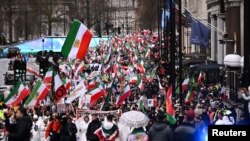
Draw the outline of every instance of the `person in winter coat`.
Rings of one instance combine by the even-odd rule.
[[[31,135],[32,121],[28,114],[27,113],[26,109],[23,107],[19,107],[17,110],[16,115],[17,121],[16,132],[12,133],[6,132],[6,134],[8,137],[14,139],[11,141],[30,141]]]
[[[158,112],[157,117],[157,123],[154,124],[150,127],[148,137],[149,135],[149,140],[152,141],[172,141],[172,135],[173,137],[172,129],[167,125],[165,120],[166,118],[165,114],[162,112]]]
[[[189,109],[186,113],[186,117],[185,115],[186,120],[184,124],[179,126],[174,130],[173,137],[173,141],[195,141],[196,139],[195,140],[196,131],[194,122],[195,114],[193,110],[191,109]]]
[[[99,140],[98,136],[93,133],[97,130],[97,129],[101,127],[101,121],[100,123],[98,116],[97,118],[97,114],[92,114],[92,120],[88,126],[86,135],[87,139],[87,141],[99,141]]]
[[[39,117],[36,115],[34,115],[33,118],[33,126],[31,132],[32,130],[32,136],[31,141],[43,141],[45,140],[44,138],[44,134],[43,136],[45,128],[45,127],[41,117]]]
[[[10,133],[15,133],[16,131],[16,122],[15,113],[14,109],[10,109],[8,112],[8,113],[5,114],[5,121],[4,119],[5,125],[5,130]],[[9,136],[7,141],[12,141],[14,140],[10,137]]]
[[[63,116],[61,121],[60,136],[60,141],[76,141],[76,135],[77,129],[74,123],[72,123],[70,118],[68,118],[65,116]]]
[[[45,133],[45,138],[50,141],[59,141],[60,139],[59,132],[61,125],[59,118],[57,114],[58,113],[54,113],[52,118],[54,118],[48,123]]]
[[[102,126],[98,129],[95,131],[95,133],[98,137],[100,141],[115,141],[115,140],[118,136],[119,135],[119,131],[117,125],[113,123],[113,115],[108,115],[107,118],[107,120],[103,122],[102,121]]]

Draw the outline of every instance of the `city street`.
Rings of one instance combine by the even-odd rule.
[[[250,133],[250,53],[249,26],[250,0],[72,0],[0,0],[0,141],[213,141],[233,138],[242,141],[249,141]]]

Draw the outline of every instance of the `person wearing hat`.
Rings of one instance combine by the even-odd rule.
[[[185,117],[185,121],[183,125],[178,126],[174,131],[173,136],[173,141],[195,141],[195,137],[196,133],[195,125],[194,123],[195,113],[192,109],[188,109],[190,110],[186,111]]]
[[[157,114],[157,122],[153,124],[149,130],[149,135],[148,133],[149,139],[151,141],[172,141],[172,134],[173,136],[172,130],[166,123],[166,116],[164,112],[163,111],[159,111]]]
[[[99,141],[99,139],[97,135],[93,133],[97,130],[97,129],[101,127],[101,123],[96,113],[94,113],[90,116],[92,116],[92,120],[88,126],[86,134],[87,140],[88,141]]]

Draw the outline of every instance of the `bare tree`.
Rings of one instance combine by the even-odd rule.
[[[136,18],[136,23],[139,23],[138,26],[143,29],[147,29],[154,30],[157,26],[157,20],[158,14],[157,10],[158,4],[156,0],[138,0],[138,6],[139,6],[137,11]]]

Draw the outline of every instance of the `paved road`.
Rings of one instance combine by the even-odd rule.
[[[8,64],[10,60],[11,59],[2,58],[4,59],[0,59],[0,87],[1,85],[5,85],[4,82],[4,78],[3,74],[5,74],[8,69]]]

